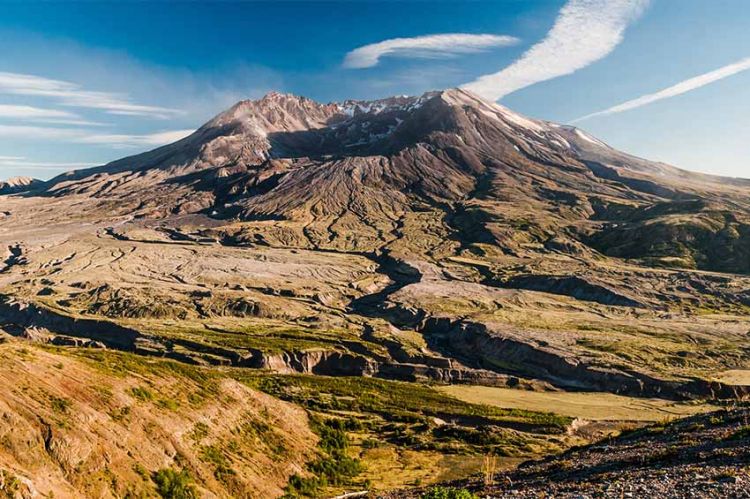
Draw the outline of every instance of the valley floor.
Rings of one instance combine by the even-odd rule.
[[[642,398],[622,396],[608,393],[584,392],[547,392],[525,391],[494,387],[451,385],[438,388],[444,392],[467,402],[494,405],[500,407],[550,412],[591,421],[652,422],[678,418],[719,409],[715,405],[699,402],[680,402],[654,398]]]

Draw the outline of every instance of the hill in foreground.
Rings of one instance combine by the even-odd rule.
[[[473,481],[452,483],[441,487],[382,494],[375,496],[382,499],[459,496],[463,490],[464,497],[523,498],[553,497],[566,498],[593,497],[654,497],[675,498],[698,497],[747,497],[750,493],[750,476],[748,472],[750,433],[750,412],[746,408],[707,414],[647,427],[585,447],[574,449],[549,459],[526,463],[513,472],[495,474],[490,480],[483,476]]]

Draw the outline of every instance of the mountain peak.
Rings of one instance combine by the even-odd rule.
[[[324,104],[303,96],[273,91],[256,100],[242,100],[218,115],[206,125],[212,127],[225,126],[231,123],[245,123],[265,133],[298,131],[322,128],[334,123],[365,114],[377,115],[389,112],[413,111],[433,99],[439,99],[452,106],[469,106],[502,113],[516,118],[519,123],[524,118],[503,107],[486,101],[467,90],[455,88],[439,91],[428,91],[419,96],[409,96],[403,95],[371,100],[362,100],[352,99]]]
[[[270,91],[265,94],[260,100],[274,100],[295,99],[305,99],[305,96],[299,96],[295,94],[281,92],[273,90],[275,91]]]
[[[226,111],[218,115],[207,124],[208,127],[223,127],[229,125],[240,125],[264,135],[275,132],[286,132],[306,130],[324,127],[338,112],[337,106],[332,104],[321,104],[305,97],[276,92],[271,92],[257,100],[246,100],[240,101]]]
[[[549,127],[543,122],[529,118],[517,113],[502,105],[489,101],[470,91],[460,88],[454,88],[440,92],[439,95],[442,100],[450,105],[459,106],[468,106],[473,108],[490,118],[501,121],[515,127],[519,127],[534,132],[549,131]]]

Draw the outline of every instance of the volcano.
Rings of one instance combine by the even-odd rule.
[[[250,238],[311,248],[375,251],[410,236],[402,231],[405,220],[417,212],[438,211],[434,229],[458,235],[464,245],[488,242],[508,252],[522,251],[512,226],[523,219],[525,245],[576,253],[596,252],[663,265],[742,273],[750,271],[749,181],[708,176],[637,158],[615,150],[578,128],[528,118],[463,90],[454,89],[410,97],[323,104],[301,97],[273,92],[256,101],[241,101],[178,142],[99,167],[60,175],[45,185],[46,196],[78,194],[117,202],[119,212],[154,219],[175,214],[203,213],[220,220],[260,221],[273,220],[279,223],[248,234]]]

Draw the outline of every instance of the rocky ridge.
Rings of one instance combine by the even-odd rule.
[[[0,195],[5,195],[28,191],[41,186],[44,181],[30,177],[13,177],[0,182]]]

